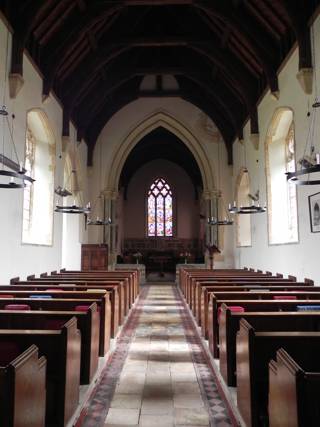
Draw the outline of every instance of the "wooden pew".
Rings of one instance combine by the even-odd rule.
[[[87,312],[69,311],[14,311],[0,310],[0,329],[19,329],[52,330],[50,329],[60,330],[67,321],[73,317],[77,317],[77,326],[81,333],[81,352],[80,375],[80,384],[89,384],[93,378],[98,367],[99,349],[99,314],[97,311],[97,306],[94,302],[89,308]]]
[[[101,301],[101,322],[100,327],[101,331],[107,333],[108,325],[111,325],[110,330],[111,337],[114,338],[118,332],[119,324],[119,296],[117,288],[107,285],[99,284],[94,287],[94,289],[103,289],[107,291],[104,295],[98,296]],[[53,283],[45,281],[30,282],[13,282],[10,289],[21,290],[36,290],[42,293],[52,289],[56,289],[60,291],[77,291],[79,292],[84,291],[86,292],[85,299],[92,299],[91,292],[87,292],[85,291],[92,289],[92,286],[78,285],[75,283],[63,283],[53,282]],[[50,292],[54,298],[55,292],[50,291]],[[75,297],[81,299],[77,294]],[[61,299],[65,298],[64,293]],[[97,300],[98,305],[100,305],[99,301]]]
[[[264,284],[273,285],[280,285],[286,283],[292,284],[296,285],[296,281],[292,281],[288,279],[282,279],[278,277],[271,277],[266,276],[262,277],[242,277],[236,278],[236,277],[226,280],[220,278],[210,281],[211,280],[192,279],[190,289],[190,298],[188,302],[191,309],[194,311],[197,309],[196,302],[199,298],[201,294],[201,288],[203,282],[206,282],[206,286],[211,285],[217,286],[217,284],[234,284],[234,286],[244,285],[248,285],[250,284],[258,286],[263,286]],[[305,282],[300,282],[299,285],[303,285],[307,286]]]
[[[124,276],[129,277],[131,282],[133,282],[133,295],[134,297],[133,302],[139,293],[140,279],[140,274],[139,270],[135,269],[126,270],[122,269],[110,271],[92,270],[80,271],[82,270],[71,270],[61,269],[59,274],[80,274],[85,275],[89,274],[93,276],[97,276],[114,277],[120,278]]]
[[[125,296],[123,282],[119,282],[103,280],[98,280],[92,281],[89,279],[82,280],[78,279],[66,279],[62,280],[57,278],[38,279],[27,281],[22,281],[11,283],[15,286],[29,286],[27,285],[37,286],[39,290],[47,288],[53,288],[58,285],[62,289],[67,289],[69,284],[69,290],[75,290],[103,289],[109,292],[110,298],[112,317],[112,324],[111,328],[112,332],[112,337],[115,337],[118,331],[119,326],[123,323],[124,318],[126,314],[125,309],[126,305],[125,300]]]
[[[209,348],[215,358],[219,357],[218,341],[219,337],[218,316],[218,309],[223,303],[230,306],[242,306],[245,310],[245,312],[259,312],[292,311],[296,311],[297,305],[310,305],[310,300],[282,300],[278,301],[272,300],[217,300],[212,294],[211,296],[209,306]]]
[[[0,425],[3,427],[45,427],[46,391],[46,358],[43,356],[39,358],[38,353],[38,348],[34,345],[32,345],[22,352],[17,349],[20,348],[13,343],[4,342],[0,342]]]
[[[110,328],[111,312],[109,303],[103,295],[100,300],[83,298],[73,299],[64,298],[40,299],[19,298],[9,299],[0,297],[0,310],[4,310],[5,305],[10,304],[26,304],[30,306],[31,310],[52,311],[69,311],[75,312],[76,306],[81,305],[91,306],[95,302],[100,309],[99,314],[100,323],[99,328],[99,355],[103,357],[108,350],[109,352],[110,344]]]
[[[320,287],[308,286],[306,287],[304,283],[298,282],[263,282],[263,284],[250,284],[227,286],[217,283],[213,285],[205,282],[198,287],[199,294],[198,292],[194,315],[199,326],[201,326],[202,334],[208,339],[208,332],[207,328],[208,322],[208,306],[211,293],[220,292],[249,292],[256,290],[256,292],[270,291],[274,292],[279,291],[305,291],[318,292],[320,291]]]
[[[139,292],[139,276],[137,270],[116,270],[112,271],[103,272],[97,271],[59,271],[61,272],[54,275],[62,278],[73,278],[71,277],[80,278],[104,279],[115,280],[125,281],[129,291],[129,301],[130,307],[134,302]],[[55,277],[53,275],[47,277]]]
[[[112,286],[116,285],[118,286],[119,300],[119,320],[121,325],[132,304],[132,291],[130,282],[128,278],[122,277],[113,277],[99,276],[80,274],[60,274],[51,276],[43,277],[39,279],[36,278],[32,280],[33,282],[40,281],[46,281],[66,283],[75,283],[79,284],[81,283],[95,287],[96,284],[108,284]]]
[[[269,427],[318,427],[320,423],[319,398],[320,382],[320,366],[319,359],[308,346],[308,351],[298,355],[293,358],[283,349],[278,350],[276,354],[276,361],[271,360],[269,364],[269,398],[268,402],[269,418]]]
[[[320,331],[320,312],[255,312],[233,313],[229,310],[225,304],[222,304],[219,319],[219,364],[221,373],[228,386],[236,386],[236,337],[239,327],[241,319],[246,319],[250,325],[260,331]]]
[[[38,347],[40,355],[44,355],[47,360],[47,365],[46,388],[47,393],[46,406],[46,427],[64,427],[73,415],[79,402],[80,368],[80,353],[81,339],[79,330],[77,328],[77,319],[74,317],[65,324],[61,330],[0,330],[0,348],[2,343],[7,342],[16,343],[21,352],[25,350],[34,344]]]
[[[320,332],[262,332],[256,331],[244,318],[240,322],[240,328],[237,337],[237,405],[247,427],[257,427],[268,426],[268,366],[270,359],[275,358],[277,350],[283,348],[294,357],[300,357],[306,352],[311,352],[317,359],[320,352]]]

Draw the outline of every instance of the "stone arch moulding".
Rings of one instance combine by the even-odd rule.
[[[56,144],[57,139],[55,134],[53,130],[55,128],[51,124],[47,114],[43,109],[36,107],[35,108],[31,108],[26,111],[26,123],[28,122],[30,115],[30,113],[37,113],[37,116],[46,134],[48,141],[51,146]]]
[[[204,188],[204,192],[210,192],[214,191],[214,180],[208,157],[198,140],[190,130],[182,123],[165,111],[157,111],[143,120],[134,128],[129,132],[121,142],[113,156],[110,170],[105,180],[105,191],[117,193],[121,172],[127,158],[131,151],[140,140],[155,129],[161,126],[177,136],[188,148],[193,155],[200,169]]]

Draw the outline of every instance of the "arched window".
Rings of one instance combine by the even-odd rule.
[[[46,245],[52,245],[53,235],[53,205],[54,183],[55,153],[55,146],[54,139],[50,131],[44,114],[38,111],[34,110],[28,113],[27,118],[26,146],[25,151],[25,167],[30,175],[35,181],[32,186],[25,186],[23,200],[23,220],[22,243]]]
[[[157,178],[152,184],[149,189],[147,197],[147,233],[148,237],[173,237],[173,225],[172,190],[166,181],[162,178]]]
[[[251,238],[251,215],[241,214],[237,215],[236,214],[237,247],[244,247],[251,246],[252,243]],[[250,187],[249,175],[246,168],[243,168],[240,172],[238,179],[238,183],[237,187],[236,198],[237,206],[248,206],[253,202],[249,199]]]
[[[297,200],[296,191],[296,185],[287,182],[285,173],[295,171],[295,152],[294,133],[293,112],[289,109],[282,108],[277,111],[270,126],[266,142],[267,176],[268,210],[268,224],[269,244],[275,244],[298,242]]]

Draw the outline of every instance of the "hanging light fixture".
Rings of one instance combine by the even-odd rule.
[[[55,190],[55,194],[62,198],[67,197],[73,195],[79,191],[77,172],[75,168],[73,168],[70,174],[64,187],[58,186]],[[62,204],[60,205],[57,201],[55,212],[61,213],[74,214],[84,214],[85,216],[89,214],[91,210],[90,202],[85,205],[86,206],[81,206],[77,205],[75,198],[72,205]],[[76,155],[75,148],[75,144],[74,147],[74,163],[75,161],[75,153]],[[68,190],[67,187],[69,185],[71,186],[71,190]]]
[[[220,189],[220,140],[219,138],[218,145],[218,187],[219,189],[216,194],[216,199],[217,203],[216,210],[216,217],[214,216],[210,216],[207,220],[208,225],[211,226],[220,226],[233,225],[233,220],[230,218],[228,210],[227,210],[222,197],[222,192]],[[224,218],[219,218],[219,206],[221,206],[223,211],[224,211]]]
[[[94,214],[100,204],[103,211],[103,220],[97,213],[96,220],[88,218],[87,221],[87,225],[107,226],[112,224],[112,221],[110,217],[106,219],[104,213],[104,199],[103,195],[100,194],[97,199],[95,203],[91,212],[91,215],[95,215]]]
[[[308,111],[307,116],[310,120],[303,156],[298,162],[298,166],[295,171],[286,173],[288,183],[289,182],[298,185],[320,185],[320,152],[315,149],[315,140],[320,137],[316,133],[320,104],[317,82],[317,73],[315,49],[315,42],[314,27],[312,24],[311,35],[312,54],[314,65],[314,71],[313,75],[315,92],[315,99],[312,105],[312,112]]]
[[[5,72],[3,86],[3,104],[0,109],[2,134],[2,154],[0,154],[0,188],[11,189],[23,188],[35,181],[30,176],[26,175],[27,170],[23,166],[19,159],[13,136],[13,121],[15,117],[12,113],[12,127],[10,126],[7,109],[5,105],[7,76],[8,52],[8,40],[9,36],[7,35],[6,49]],[[16,161],[9,158],[5,155],[6,137],[6,127],[8,130],[9,139],[15,155]]]
[[[26,169],[22,166],[22,162],[20,162],[17,153],[13,138],[13,133],[12,129],[9,124],[8,117],[8,113],[4,105],[0,110],[0,114],[3,118],[2,123],[2,146],[3,148],[2,153],[0,156],[0,164],[3,166],[0,170],[0,188],[10,189],[23,188],[28,184],[32,184],[35,180],[26,174]],[[17,163],[5,156],[5,129],[7,125],[11,142],[14,149],[15,154],[17,159]],[[14,115],[12,118],[14,119]]]
[[[233,214],[254,214],[263,213],[267,211],[267,207],[265,203],[264,206],[260,206],[259,198],[260,194],[259,187],[259,179],[258,180],[258,189],[254,195],[248,194],[248,196],[252,201],[252,205],[242,205],[242,204],[238,206],[235,200],[232,205],[230,202],[228,206],[228,211]],[[244,165],[243,173],[248,175],[248,170],[246,166],[246,152],[245,141],[243,142],[244,148]],[[258,166],[259,162],[257,158],[256,162],[257,166],[257,173],[259,178],[259,171]]]
[[[96,217],[96,219],[88,218],[86,222],[86,225],[91,226],[95,225],[96,226],[109,226],[113,223],[112,222],[111,218],[105,218],[105,206],[104,197],[102,192],[101,191],[95,202],[94,203],[91,213],[91,215]],[[102,159],[102,142],[100,142],[100,153],[99,160],[100,158],[99,167],[99,190],[101,187],[101,181]]]

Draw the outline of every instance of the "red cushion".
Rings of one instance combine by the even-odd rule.
[[[0,294],[0,298],[14,298],[14,295],[6,294]]]
[[[227,306],[228,309],[232,312],[245,312],[245,309],[243,307],[239,306]],[[221,311],[221,307],[218,307],[218,321],[220,316]]]
[[[0,352],[1,356],[0,359],[0,363],[3,367],[4,366],[8,364],[18,356],[21,352],[17,343],[11,342],[1,342],[0,345]]]
[[[80,305],[76,306],[74,310],[76,311],[87,312],[89,310],[90,306],[91,305]],[[100,310],[99,306],[98,308],[97,306],[97,312],[101,311]]]
[[[4,307],[5,310],[13,310],[11,311],[18,310],[31,310],[31,307],[29,305],[25,304],[9,304]]]
[[[297,297],[292,295],[285,295],[283,296],[273,296],[273,299],[276,300],[297,300]]]
[[[86,312],[88,311],[90,306],[88,305],[79,305],[75,307],[75,311],[79,311]]]
[[[63,320],[53,319],[47,319],[45,322],[45,329],[52,329],[57,330],[61,329],[64,324],[67,323]]]

